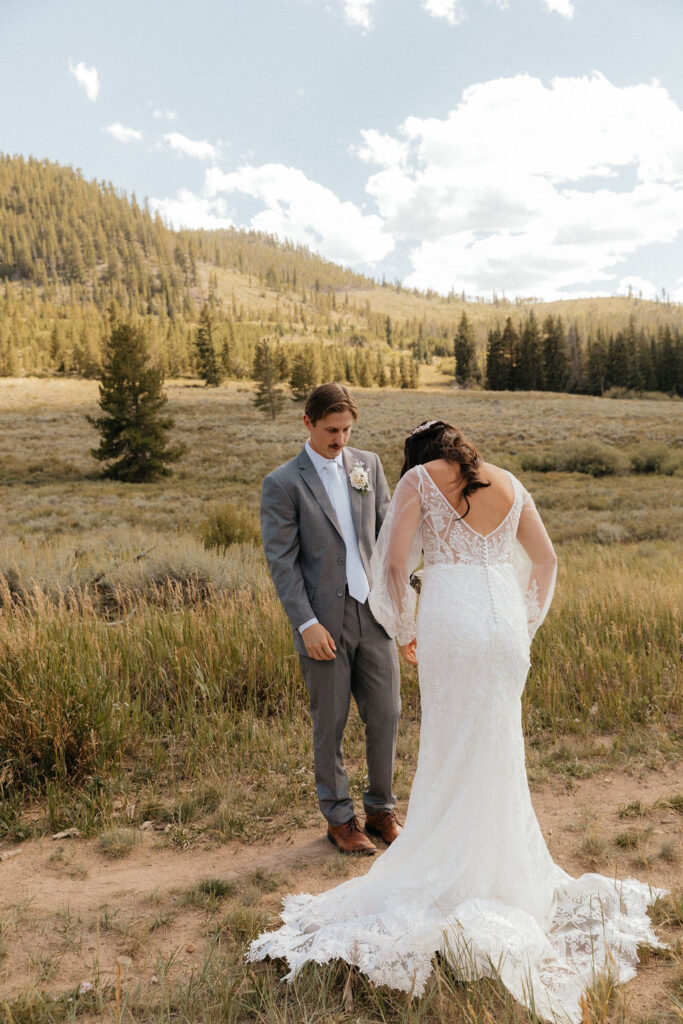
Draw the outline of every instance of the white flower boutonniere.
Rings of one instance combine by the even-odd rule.
[[[357,462],[349,474],[349,481],[354,490],[364,496],[370,491],[370,484],[367,470],[363,463]]]

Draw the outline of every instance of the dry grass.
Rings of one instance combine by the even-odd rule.
[[[138,834],[135,830],[127,828],[113,828],[102,832],[99,837],[99,849],[105,856],[111,859],[119,859],[124,857],[131,853],[138,838]]]
[[[70,604],[38,595],[14,607],[8,600],[0,620],[0,748],[3,752],[0,833],[26,835],[21,803],[33,794],[43,795],[44,816],[31,825],[38,832],[75,825],[87,832],[148,821],[170,826],[166,841],[183,847],[206,833],[220,839],[249,839],[305,821],[315,810],[310,730],[305,693],[286,620],[262,565],[240,586],[221,586],[221,575],[204,589],[153,603],[142,597],[113,622],[85,596]],[[540,762],[544,768],[569,776],[590,774],[594,755],[600,763],[675,757],[681,742],[675,725],[682,706],[678,665],[680,627],[675,606],[679,580],[669,545],[652,546],[647,557],[631,546],[564,549],[556,604],[534,645],[533,666],[523,700],[528,743],[547,754],[549,738],[573,732],[580,740],[609,731],[614,737],[611,749],[559,748]],[[419,703],[415,673],[406,672],[397,789],[404,796],[413,773],[418,739]],[[348,729],[347,751],[352,763],[362,761],[363,731],[355,718]],[[257,554],[251,549],[230,548],[229,559],[242,566]]]
[[[275,425],[252,412],[249,389],[232,385],[209,391],[174,381],[169,388],[178,433],[192,453],[167,482],[135,487],[95,479],[88,451],[94,440],[83,416],[95,408],[97,385],[80,381],[4,381],[0,381],[0,424],[7,454],[0,459],[3,507],[10,529],[0,544],[0,570],[6,578],[0,621],[0,836],[18,838],[74,825],[124,855],[130,833],[148,821],[163,842],[179,850],[201,842],[249,841],[317,819],[306,699],[284,614],[272,590],[259,549],[251,544],[208,551],[200,539],[216,510],[231,504],[254,514],[263,473],[295,454],[302,442],[301,408],[292,403]],[[534,494],[561,554],[557,599],[534,645],[532,671],[523,701],[532,770],[573,780],[621,763],[634,771],[682,756],[679,585],[681,477],[631,473],[598,479],[575,473],[524,473],[521,455],[573,440],[594,440],[628,455],[646,443],[681,448],[683,405],[675,402],[611,401],[552,395],[497,395],[432,389],[414,393],[358,391],[362,415],[353,443],[381,452],[392,484],[398,476],[404,432],[427,416],[441,416],[462,425],[488,456],[519,473]],[[495,982],[464,983],[439,964],[424,999],[417,1004],[395,992],[374,988],[346,966],[308,967],[294,987],[280,985],[281,967],[270,963],[247,969],[241,960],[244,943],[270,919],[280,878],[260,872],[233,889],[209,877],[183,895],[197,913],[204,912],[214,944],[192,982],[171,983],[160,964],[155,990],[125,989],[120,1022],[188,1021],[277,1024],[307,1022],[523,1024],[532,1021]],[[588,867],[640,857],[640,865],[677,862],[678,849],[648,831],[655,809],[635,800],[622,806],[609,834],[588,819],[575,851]],[[34,1024],[112,1018],[116,993],[103,982],[92,992],[43,996],[39,987],[11,1003],[11,1020]],[[415,764],[419,727],[419,700],[415,675],[406,671],[396,789],[407,796]],[[113,930],[132,956],[143,950],[150,934],[173,920],[163,906],[137,921],[104,914],[99,927]],[[597,986],[586,1012],[594,1023],[631,1021],[608,984]],[[363,764],[363,729],[352,715],[344,745],[352,770]],[[680,927],[680,893],[654,910],[664,928]],[[0,924],[0,957],[10,949],[17,915],[4,912]],[[34,975],[48,984],[52,965],[48,954],[36,948]],[[325,870],[331,883],[347,875],[348,863],[337,857]],[[674,791],[657,807],[675,815],[682,803]],[[651,1021],[675,1020],[676,1004],[670,1001]]]
[[[302,441],[301,408],[292,404],[275,424],[254,414],[248,388],[202,389],[176,382],[169,389],[179,432],[192,453],[175,476],[156,485],[132,486],[92,479],[88,449],[93,437],[84,415],[95,407],[97,384],[71,380],[3,380],[1,425],[14,468],[3,490],[4,509],[12,526],[0,545],[0,569],[5,579],[0,635],[1,834],[26,835],[21,809],[24,794],[41,793],[46,811],[33,830],[77,825],[91,832],[128,823],[114,809],[135,790],[135,821],[150,819],[171,826],[165,840],[179,847],[194,842],[199,828],[221,838],[248,839],[305,819],[315,808],[306,701],[285,618],[272,590],[259,548],[250,544],[208,551],[199,538],[227,501],[254,511],[262,475],[297,451]],[[680,711],[675,512],[681,500],[681,477],[634,475],[596,479],[573,473],[524,474],[561,549],[557,599],[534,647],[533,669],[524,699],[528,740],[540,753],[551,736],[615,731],[614,758],[648,755],[648,743],[664,757],[677,749],[675,717]],[[482,445],[485,454],[517,469],[521,454],[570,436],[626,449],[631,444],[680,442],[683,405],[674,402],[612,401],[552,395],[513,395],[436,390],[416,392],[358,391],[362,415],[353,438],[356,445],[381,451],[390,481],[397,480],[404,431],[429,414],[455,420]],[[415,675],[406,673],[398,792],[409,791],[418,733],[419,707]],[[595,759],[584,754],[541,759],[538,768],[571,776],[593,771]],[[348,755],[361,758],[362,729],[351,723]],[[53,476],[38,483],[29,467],[41,460]],[[59,478],[59,459],[81,475]],[[214,791],[194,796],[199,780]]]
[[[158,962],[153,986],[129,979],[116,986],[95,972],[87,992],[81,986],[54,997],[38,990],[3,1005],[12,1024],[61,1024],[65,1021],[115,1020],[119,1024],[162,1024],[199,1021],[206,1024],[356,1024],[483,1024],[540,1024],[537,1013],[520,1007],[496,978],[472,980],[455,972],[440,958],[420,1000],[385,987],[375,987],[357,970],[339,961],[323,966],[307,964],[292,985],[282,984],[283,964],[269,962],[245,966],[242,953],[250,938],[269,923],[269,913],[259,906],[246,907],[235,901],[217,918],[215,905],[204,907],[211,943],[209,952],[189,981],[173,975],[173,956]],[[651,972],[655,965],[669,981],[652,1012],[645,1016],[633,1009],[628,994],[607,975],[599,975],[585,995],[584,1024],[674,1024],[680,1004],[681,974],[677,953],[641,946],[641,958]],[[120,946],[139,958],[151,931],[172,922],[172,918],[114,923]],[[44,950],[36,955],[36,964],[48,978],[54,962]]]
[[[138,528],[148,532],[190,532],[198,536],[213,507],[232,501],[254,511],[263,475],[298,452],[304,437],[300,405],[290,402],[275,424],[253,411],[250,386],[229,384],[213,390],[180,381],[169,383],[170,410],[177,420],[176,436],[189,450],[171,478],[154,484],[133,486],[94,478],[97,467],[89,452],[97,437],[84,418],[96,409],[97,383],[77,380],[0,380],[0,385],[0,421],[5,453],[0,459],[4,513],[9,537],[43,538],[57,533],[80,537]],[[399,475],[403,439],[410,428],[426,417],[439,416],[455,422],[478,443],[486,457],[520,473],[539,500],[554,539],[612,540],[671,538],[683,503],[681,478],[638,474],[597,481],[575,473],[521,473],[521,455],[542,450],[567,439],[596,441],[627,451],[635,451],[646,441],[678,449],[683,445],[683,402],[611,401],[579,396],[454,391],[441,387],[415,392],[356,389],[362,415],[353,436],[353,444],[380,452],[392,485]]]

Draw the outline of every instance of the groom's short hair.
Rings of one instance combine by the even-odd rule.
[[[328,382],[320,385],[313,389],[306,398],[305,413],[313,424],[330,414],[347,411],[351,413],[353,420],[357,422],[359,410],[354,398],[345,386],[336,382]]]

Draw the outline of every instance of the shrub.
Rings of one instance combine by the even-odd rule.
[[[586,441],[581,443],[575,442],[566,446],[560,456],[561,468],[567,471],[583,473],[595,477],[620,474],[627,471],[628,463],[623,453],[599,442]]]
[[[630,454],[630,463],[632,472],[644,474],[653,473],[662,473],[664,467],[669,460],[669,451],[665,445],[642,444]]]
[[[243,543],[260,543],[260,531],[255,515],[251,512],[230,503],[226,503],[213,509],[208,516],[201,529],[201,538],[207,548],[226,548],[234,544]]]
[[[595,538],[598,543],[605,544],[620,543],[626,539],[624,528],[619,524],[608,522],[597,524],[595,531]]]
[[[559,469],[557,455],[552,452],[527,452],[522,455],[521,460],[521,466],[523,470],[535,472],[551,472],[556,471]]]
[[[663,444],[651,444],[643,443],[630,454],[631,472],[642,474],[659,474],[667,476],[677,475],[683,465],[683,457],[680,452],[672,451]]]
[[[550,472],[557,471],[576,472],[597,477],[620,474],[628,471],[628,462],[624,454],[617,449],[595,441],[581,441],[555,446],[551,451],[542,453],[529,452],[522,455],[521,464],[524,470],[540,472]]]

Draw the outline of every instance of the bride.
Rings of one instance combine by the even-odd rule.
[[[406,439],[404,468],[372,559],[371,609],[410,663],[418,664],[422,714],[418,763],[403,832],[364,875],[319,895],[287,896],[279,930],[259,936],[250,946],[249,959],[286,958],[292,978],[307,960],[323,963],[339,958],[359,967],[373,982],[420,995],[431,972],[434,955],[439,952],[460,975],[470,978],[496,974],[517,1000],[549,1019],[581,1021],[580,996],[602,970],[622,982],[634,976],[638,943],[659,944],[645,911],[658,893],[634,879],[615,881],[595,873],[573,878],[552,861],[533,811],[526,777],[520,701],[529,667],[530,640],[546,615],[554,589],[557,558],[531,496],[512,474],[485,462],[457,429],[437,419],[419,424]],[[424,557],[419,608],[415,624],[416,593],[408,581]]]

